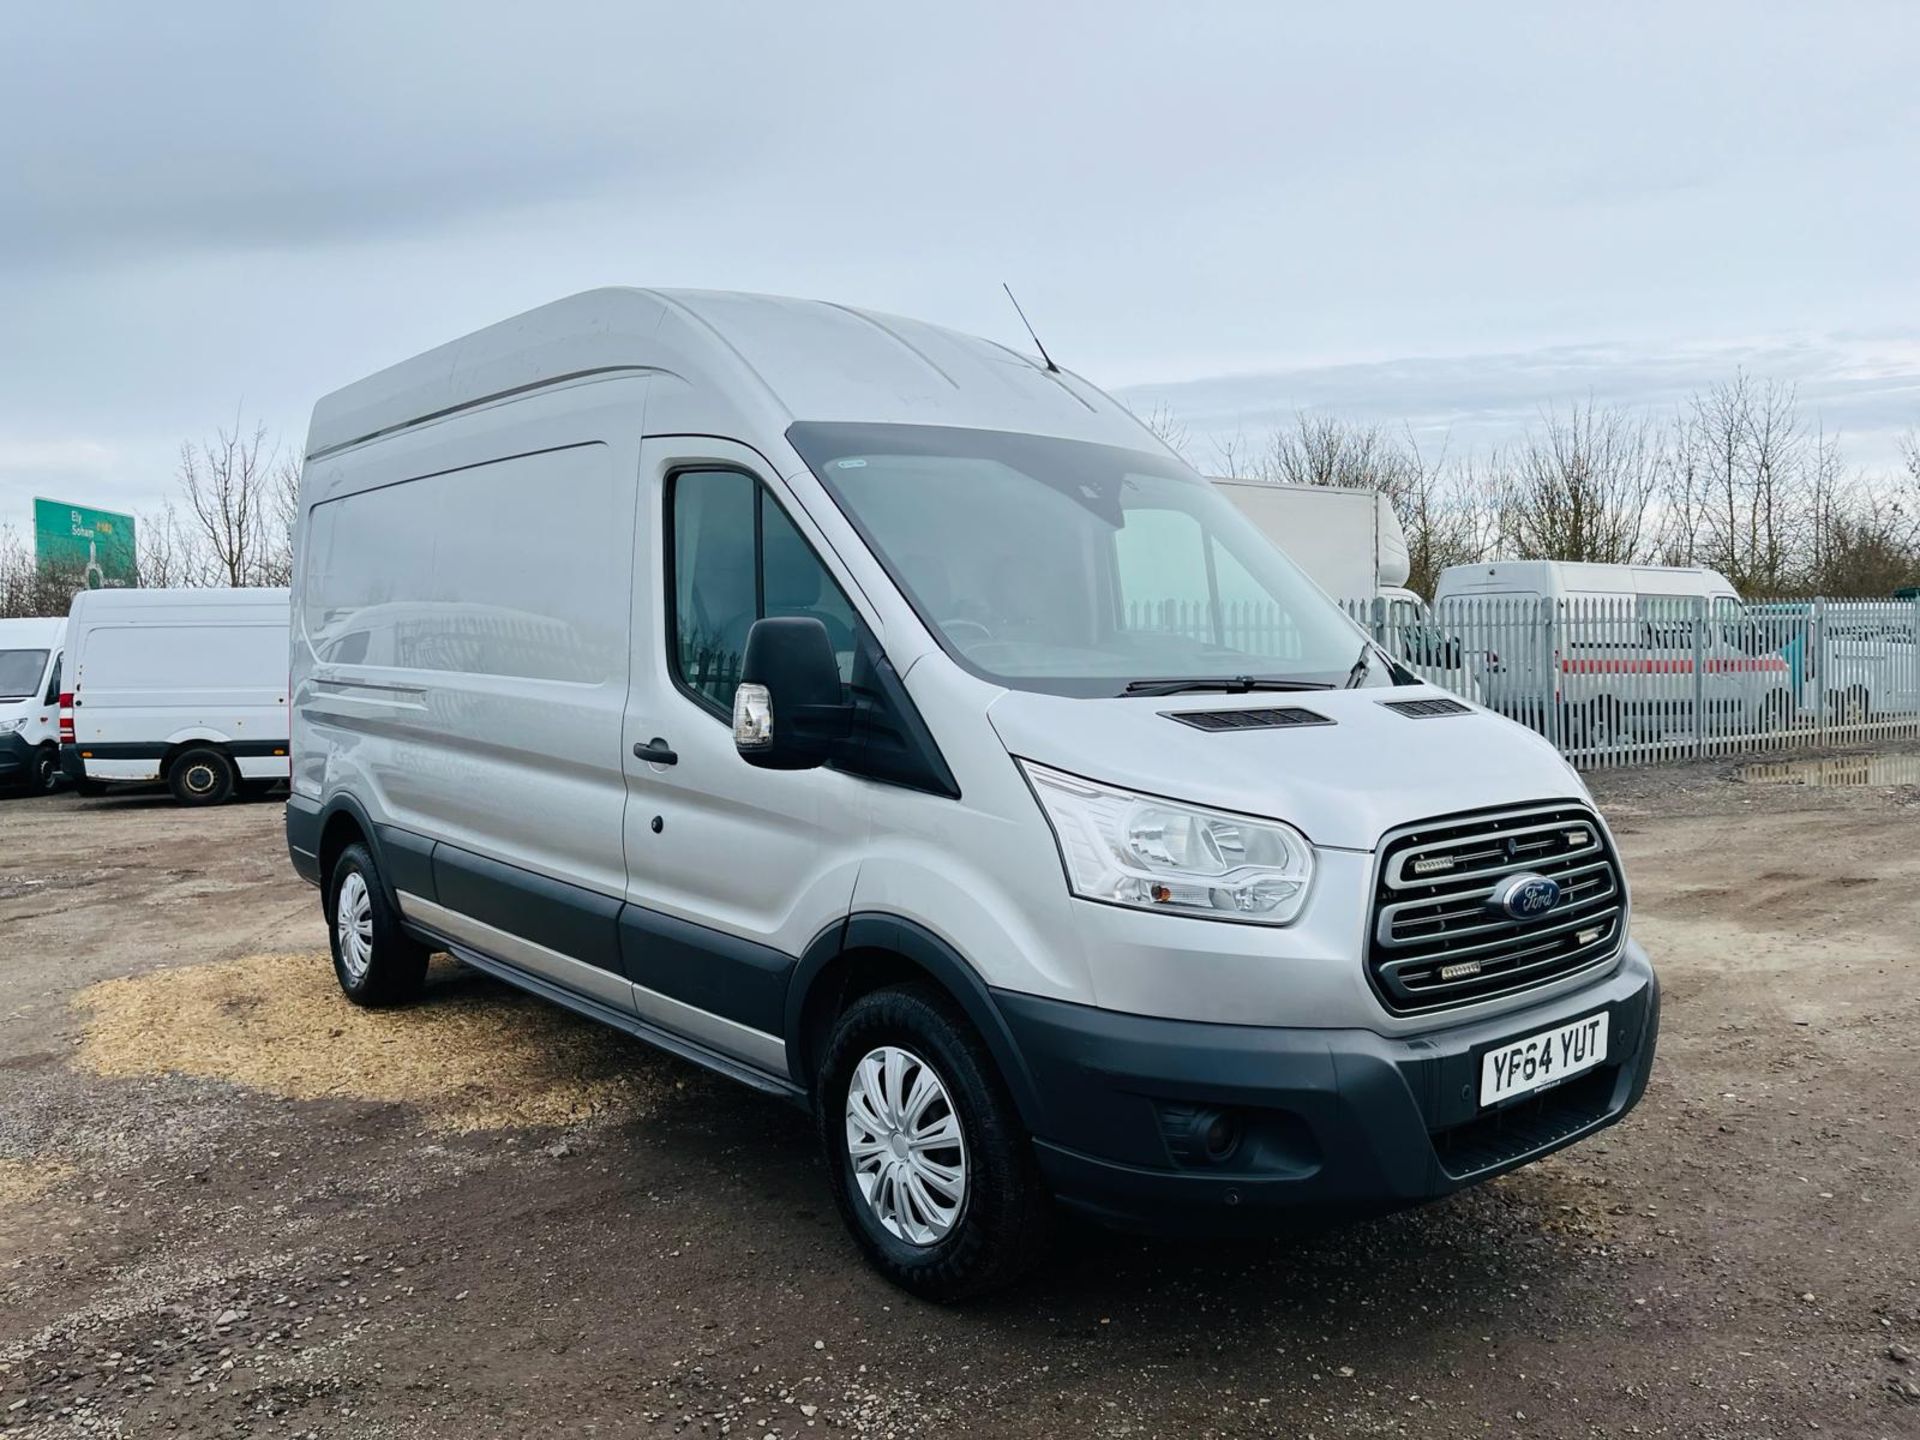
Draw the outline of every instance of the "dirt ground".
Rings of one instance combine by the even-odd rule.
[[[1867,783],[1826,789],[1739,779],[1732,764],[1602,776],[1595,785],[1626,851],[1638,934],[1660,965],[1668,997],[1660,1057],[1645,1104],[1626,1123],[1559,1157],[1418,1212],[1302,1237],[1226,1247],[1142,1242],[1070,1227],[1050,1267],[1016,1291],[953,1310],[914,1303],[863,1269],[832,1212],[805,1116],[446,964],[413,1010],[367,1016],[333,995],[316,898],[287,867],[275,802],[184,813],[158,797],[0,801],[0,1435],[797,1436],[1920,1436],[1920,1221],[1920,773],[1909,750],[1896,766],[1841,765]]]

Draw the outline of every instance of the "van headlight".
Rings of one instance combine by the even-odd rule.
[[[1071,892],[1083,898],[1199,918],[1216,918],[1280,925],[1296,919],[1306,899],[1313,870],[1313,848],[1302,834],[1286,824],[1192,806],[1102,785],[1021,760],[1019,764],[1040,803],[1057,840]]]
[[[28,721],[25,717],[6,719],[0,719],[0,735],[9,734],[22,730]]]

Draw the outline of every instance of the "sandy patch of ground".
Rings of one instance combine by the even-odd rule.
[[[57,1161],[0,1159],[0,1207],[31,1203],[61,1184],[73,1174],[72,1167]]]
[[[416,1105],[433,1128],[456,1132],[573,1124],[643,1115],[673,1082],[654,1053],[607,1029],[581,1024],[562,1011],[436,960],[427,1002],[395,1010],[366,1010],[349,1003],[339,992],[325,952],[247,955],[234,960],[155,971],[90,985],[73,998],[86,1020],[75,1063],[99,1076],[183,1075],[220,1080],[297,1100],[352,1098]]]

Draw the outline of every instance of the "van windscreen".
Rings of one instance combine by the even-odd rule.
[[[12,649],[0,651],[0,700],[17,700],[34,696],[38,692],[40,679],[44,673],[49,651],[45,650]]]
[[[1347,681],[1363,638],[1354,625],[1214,487],[1172,457],[1082,441],[963,428],[802,422],[787,436],[948,653],[974,673],[1011,687],[1080,696],[1120,695],[1132,681],[1250,679],[1333,685]],[[1374,666],[1377,683],[1390,683],[1383,667]]]

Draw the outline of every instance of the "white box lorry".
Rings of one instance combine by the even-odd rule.
[[[270,787],[289,778],[289,591],[284,588],[85,591],[76,597],[68,618],[68,687],[60,697],[61,767],[81,793],[96,793],[108,782],[166,782],[181,804],[204,805],[224,802],[240,790]]]
[[[1387,649],[1425,679],[1478,701],[1478,678],[1462,664],[1459,643],[1435,625],[1429,605],[1407,585],[1411,570],[1409,544],[1388,496],[1377,491],[1343,487],[1296,485],[1227,477],[1210,477],[1213,485],[1272,542]]]
[[[1424,610],[1420,597],[1405,587],[1411,570],[1407,538],[1387,496],[1377,491],[1339,487],[1294,485],[1230,477],[1210,477],[1214,486],[1335,601],[1348,602],[1379,599],[1410,602]]]

